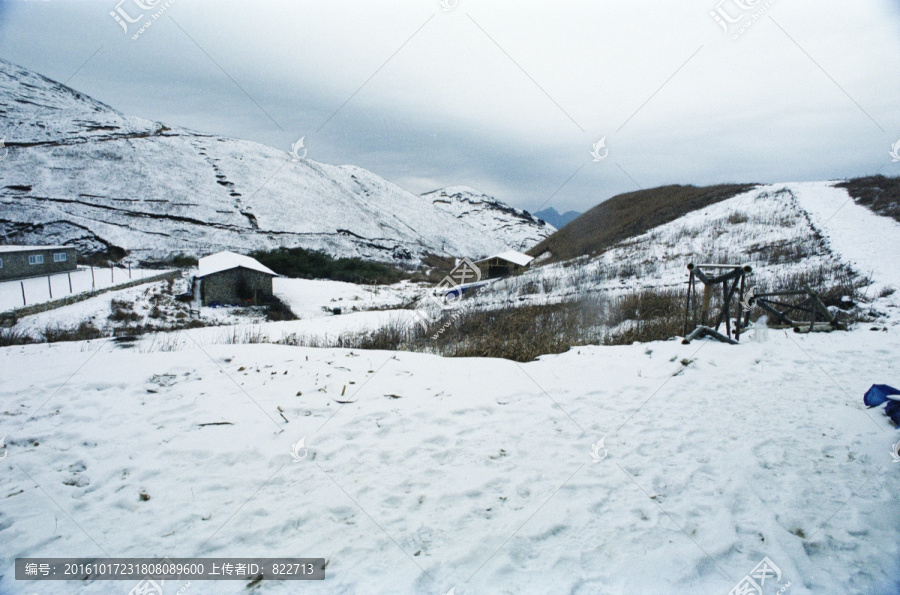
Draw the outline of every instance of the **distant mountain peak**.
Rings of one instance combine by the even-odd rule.
[[[434,196],[457,197],[486,197],[493,198],[481,191],[471,187],[463,185],[457,185],[438,189],[427,193],[424,193],[423,196]]]
[[[562,214],[556,211],[556,209],[552,207],[548,207],[535,213],[536,216],[549,223],[558,229],[563,227],[581,215],[581,213],[576,211],[568,211]]]

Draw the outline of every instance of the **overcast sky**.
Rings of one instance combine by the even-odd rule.
[[[671,0],[480,0],[310,0],[0,0],[0,56],[86,93],[126,113],[207,132],[253,140],[286,150],[303,135],[309,158],[329,163],[361,165],[417,194],[448,185],[470,185],[521,208],[586,209],[618,193],[672,183],[767,182],[831,179],[872,174],[900,175],[900,167],[888,154],[900,131],[900,1],[774,0]],[[119,18],[145,16],[126,30],[110,13],[118,10]],[[136,40],[131,37],[168,2],[169,6]],[[605,143],[596,162],[589,151],[604,136]]]

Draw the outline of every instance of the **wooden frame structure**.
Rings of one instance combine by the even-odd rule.
[[[744,300],[746,276],[752,272],[752,268],[747,265],[703,264],[697,265],[691,263],[686,267],[690,270],[685,315],[684,344],[694,339],[710,336],[727,343],[735,344],[740,340],[742,318],[740,305]],[[722,289],[722,308],[715,320],[711,325],[710,312],[713,293],[719,284]],[[731,339],[731,320],[732,304],[736,300],[737,323],[734,333],[736,339]],[[699,321],[697,315],[697,300],[696,281],[703,282],[703,293],[700,299]],[[724,335],[718,331],[723,322],[727,330]]]
[[[746,291],[746,276],[752,273],[752,267],[745,265],[699,264],[690,263],[687,299],[685,314],[684,343],[688,343],[692,340],[709,336],[726,343],[737,344],[742,331],[750,326],[750,317],[753,307],[759,307],[774,318],[781,325],[774,328],[791,328],[796,332],[826,332],[836,330],[846,330],[846,325],[838,321],[821,300],[817,292],[806,285],[802,290],[754,293],[753,289]],[[714,292],[720,284],[722,293],[722,308],[715,320],[711,318],[711,304]],[[703,283],[703,296],[698,296],[696,285],[697,280]],[[786,303],[780,298],[804,298],[795,303]],[[737,313],[734,332],[731,327],[732,310]],[[798,314],[809,320],[793,319]],[[725,334],[718,331],[724,322]],[[736,306],[732,309],[732,304],[736,301]]]
[[[783,328],[793,328],[795,332],[826,332],[836,330],[846,330],[846,325],[838,321],[821,300],[818,294],[807,285],[803,290],[760,293],[752,296],[749,302],[765,311],[781,324]],[[778,297],[805,296],[803,300],[796,304],[785,303],[777,300]],[[794,320],[790,317],[795,312],[808,314],[809,321]],[[750,311],[745,309],[744,327],[749,325]]]

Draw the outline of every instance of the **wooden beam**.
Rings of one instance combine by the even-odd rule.
[[[743,304],[745,288],[745,275],[740,276],[740,283],[738,299],[738,306],[737,327],[735,333],[735,339],[739,342],[742,328],[744,323],[743,320],[746,316],[746,323],[749,324],[749,312],[744,312]]]
[[[694,287],[694,274],[692,270],[689,275],[688,287],[686,305],[685,316],[684,331],[685,337],[689,331],[688,327],[691,310],[692,295]]]
[[[703,296],[701,306],[701,325],[706,325],[708,321],[708,318],[712,295],[712,285],[708,284],[704,284]]]
[[[782,322],[788,325],[793,326],[794,322],[789,318],[787,316],[776,310],[763,301],[757,300],[756,304],[761,308],[767,312],[771,314],[777,319]]]
[[[688,344],[693,340],[706,337],[708,336],[716,339],[721,342],[734,345],[738,345],[738,342],[730,338],[707,326],[701,326],[703,325],[697,327],[694,331],[683,340],[682,344]]]

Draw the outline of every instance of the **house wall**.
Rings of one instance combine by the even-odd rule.
[[[504,260],[494,258],[489,260],[476,263],[478,267],[482,270],[482,279],[487,279],[508,276],[523,270],[526,268]]]
[[[0,248],[0,259],[2,259],[2,266],[0,266],[0,280],[21,279],[25,278],[73,271],[77,269],[77,256],[76,249],[67,247],[55,249],[38,249],[23,251],[4,252]],[[29,264],[29,255],[43,255],[43,264]],[[67,259],[63,262],[54,262],[54,253],[65,253]]]
[[[273,294],[272,276],[261,272],[243,268],[236,268],[208,275],[202,278],[201,289],[202,305],[207,306],[214,303],[225,305],[253,305],[255,294],[257,304]]]

